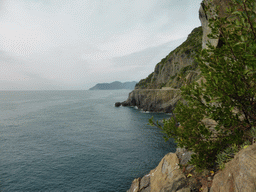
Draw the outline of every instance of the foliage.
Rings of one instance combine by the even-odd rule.
[[[217,159],[216,162],[218,166],[219,169],[223,170],[225,167],[225,163],[227,163],[229,161],[238,153],[239,149],[248,148],[246,147],[251,144],[250,143],[249,141],[245,141],[242,145],[238,146],[235,144],[234,144],[230,147],[227,148],[223,151],[217,155]]]
[[[164,125],[162,126],[150,120],[150,124],[155,124],[161,128],[165,134],[165,139],[174,138],[179,146],[195,152],[191,159],[190,163],[195,165],[198,169],[210,168],[214,167],[217,159],[217,155],[233,146],[240,145],[246,141],[253,138],[250,133],[256,122],[256,71],[256,24],[255,20],[256,16],[255,10],[256,4],[255,0],[234,0],[234,6],[230,7],[228,12],[232,16],[220,18],[216,17],[209,20],[212,33],[208,36],[211,38],[219,38],[219,44],[216,48],[209,44],[207,49],[202,50],[197,58],[203,78],[200,83],[195,82],[181,88],[183,97],[187,103],[178,103],[173,113],[173,117],[168,120],[164,120]],[[204,121],[208,119],[213,119],[217,124],[213,127],[208,126]]]
[[[217,158],[216,163],[218,164],[218,168],[222,170],[225,168],[225,163],[226,163],[233,158],[238,151],[238,146],[234,144],[233,146],[227,148],[222,152],[217,155]]]

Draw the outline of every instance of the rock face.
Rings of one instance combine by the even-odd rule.
[[[140,109],[146,111],[163,112],[168,113],[172,111],[172,109],[180,98],[180,90],[170,90],[150,89],[143,89],[141,90],[135,90],[130,93],[128,99],[125,104],[129,106],[136,106]]]
[[[199,19],[200,19],[203,30],[202,43],[202,49],[207,48],[207,42],[209,41],[210,44],[216,47],[217,45],[218,47],[219,40],[217,39],[210,39],[206,36],[211,33],[211,30],[209,26],[209,19],[213,18],[217,14],[214,12],[211,13],[206,11],[206,8],[209,4],[211,0],[203,0],[200,7],[199,12]],[[212,11],[215,9],[218,4],[219,8],[219,12],[218,16],[221,17],[228,16],[227,11],[226,13],[226,8],[228,8],[232,2],[232,0],[213,0],[212,5],[214,5],[210,7]]]
[[[234,192],[255,192],[256,190],[256,144],[254,144],[245,149],[241,150],[237,155],[235,155],[234,159],[227,163],[224,170],[215,175],[213,181],[212,186],[210,192],[217,192],[221,191]]]
[[[194,58],[195,52],[201,50],[202,28],[198,27],[193,30],[185,42],[173,51],[168,55],[162,61],[157,64],[153,73],[149,75],[146,79],[142,79],[137,85],[136,83],[135,90],[130,93],[127,100],[121,104],[124,106],[136,106],[140,109],[143,109],[144,111],[165,112],[169,113],[181,98],[179,89],[184,83],[183,77],[188,83],[194,80],[199,76],[198,70],[198,65]]]
[[[187,40],[181,44],[181,45],[171,52],[156,65],[154,72],[150,74],[147,78],[140,80],[138,84],[136,84],[135,89],[160,89],[164,87],[180,88],[183,82],[180,77],[182,75],[186,76],[188,73],[192,73],[190,79],[194,78],[199,74],[194,72],[189,72],[190,69],[194,71],[198,68],[197,63],[194,58],[196,52],[201,50],[202,40],[202,27],[198,27],[193,30],[188,36]]]
[[[142,178],[135,179],[132,184],[130,189],[126,192],[151,192],[149,191],[156,192],[177,192],[175,191],[184,192],[189,192],[190,190],[186,186],[186,178],[179,166],[179,160],[176,154],[174,153],[169,153],[164,157],[156,168],[150,171],[150,173]]]

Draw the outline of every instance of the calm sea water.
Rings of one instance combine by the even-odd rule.
[[[125,90],[118,90],[114,91],[0,91],[0,191],[61,191],[118,192],[126,191],[130,186],[133,179],[142,176],[155,167],[166,153],[175,151],[175,143],[163,141],[162,134],[158,128],[147,125],[149,118],[153,116],[157,119],[167,118],[167,114],[145,113],[130,107],[114,108],[114,102],[126,100],[129,92]]]

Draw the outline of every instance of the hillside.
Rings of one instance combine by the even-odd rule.
[[[134,82],[128,82],[122,83],[118,81],[114,81],[116,82],[108,83],[99,83],[97,84],[93,87],[88,90],[109,90],[124,89],[132,89],[130,90],[134,89],[135,86],[137,82],[133,81]]]
[[[202,27],[197,27],[189,34],[185,42],[184,41],[181,45],[171,52],[157,64],[154,71],[146,78],[141,80],[135,85],[135,90],[130,93],[128,99],[121,104],[124,106],[136,106],[140,109],[146,111],[163,112],[170,113],[177,102],[177,101],[181,99],[180,92],[179,88],[184,84],[184,80],[185,78],[187,83],[199,79],[199,70],[197,62],[195,60],[196,53],[202,49],[202,33],[203,35]]]
[[[185,76],[191,81],[197,77],[198,73],[192,72],[191,71],[198,71],[197,63],[194,58],[198,52],[202,49],[202,27],[197,27],[189,34],[185,42],[184,41],[181,45],[171,52],[157,64],[154,70],[147,78],[140,80],[138,84],[136,84],[135,89],[160,89],[164,87],[180,88],[182,84],[181,76]]]

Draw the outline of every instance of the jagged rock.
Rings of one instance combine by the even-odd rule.
[[[123,106],[128,106],[129,104],[125,101],[120,104]]]
[[[115,105],[115,107],[120,107],[121,105],[121,103],[120,102],[116,102]]]
[[[150,175],[146,175],[141,179],[140,184],[140,190],[145,190],[143,191],[149,190],[150,192],[150,185],[149,187],[150,183]]]
[[[130,188],[127,192],[139,192],[140,180],[142,179],[138,178],[136,179],[134,179]]]
[[[161,192],[168,191],[176,191],[182,188],[186,185],[186,178],[184,174],[182,172],[179,167],[179,161],[177,155],[174,153],[169,153],[163,158],[159,164],[155,169],[150,171],[150,183],[151,191],[156,191],[154,192],[161,191]]]
[[[138,178],[133,181],[131,187],[127,192],[177,192],[175,191],[184,192],[188,192],[190,191],[188,187],[187,188],[186,178],[179,166],[179,160],[176,154],[174,153],[168,153],[160,162],[158,166],[155,169],[151,170],[149,174],[144,176],[142,179]]]
[[[189,160],[191,159],[191,155],[195,153],[192,153],[194,152],[188,151],[184,148],[177,148],[175,154],[176,152],[176,154],[179,159],[179,161],[181,165],[185,165],[188,164]]]
[[[191,191],[190,188],[183,188],[177,191],[175,192],[190,192]]]
[[[221,191],[226,192],[255,192],[256,190],[256,144],[249,146],[245,149],[241,150],[238,154],[235,155],[234,159],[227,163],[223,171],[221,171],[215,175],[213,181],[212,186],[210,190],[210,192],[217,192]]]

